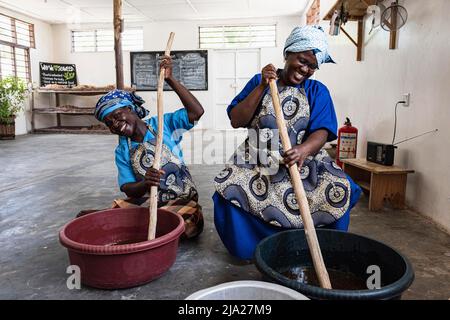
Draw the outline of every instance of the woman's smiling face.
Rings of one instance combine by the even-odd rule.
[[[133,134],[135,129],[137,116],[132,112],[130,108],[124,107],[113,111],[104,118],[105,123],[113,134],[116,134],[122,136],[131,137]]]
[[[284,70],[284,80],[287,85],[299,85],[305,80],[312,76],[318,68],[317,60],[312,50],[308,51],[295,53],[291,52],[287,52],[287,55]]]

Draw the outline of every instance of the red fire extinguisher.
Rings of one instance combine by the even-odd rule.
[[[342,167],[342,163],[341,160],[346,159],[356,158],[357,144],[357,139],[358,129],[355,127],[353,127],[349,118],[346,118],[346,121],[343,127],[339,128],[338,133],[338,140],[336,154],[336,163]]]

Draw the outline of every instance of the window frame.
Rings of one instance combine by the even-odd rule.
[[[111,50],[98,50],[98,31],[112,31],[113,41],[114,41],[114,33],[113,29],[105,28],[94,28],[92,29],[74,29],[70,30],[71,44],[71,53],[93,53],[110,52],[114,52],[114,42],[113,44]],[[92,45],[93,50],[81,51],[75,51],[75,32],[93,32],[94,42],[93,47]],[[142,47],[138,49],[128,50],[130,49],[124,49],[124,42],[122,37],[122,51],[140,51],[144,50],[144,27],[131,27],[124,30],[124,31],[129,30],[137,30],[142,32]]]
[[[0,45],[7,46],[11,48],[12,62],[11,66],[14,71],[14,76],[23,79],[27,83],[32,83],[31,63],[30,50],[31,48],[36,49],[35,36],[35,31],[34,24],[14,17],[6,14],[0,13],[1,16],[5,17],[10,19],[11,25],[12,41],[7,41],[0,38]],[[30,46],[23,45],[18,43],[17,21],[28,25],[29,39]],[[24,53],[25,73],[26,77],[24,78],[18,76],[17,69],[17,62],[16,49],[24,50],[25,54]],[[0,79],[4,78],[1,68],[1,62],[0,63]],[[0,27],[0,29],[7,29]]]
[[[203,24],[197,26],[198,46],[199,49],[208,50],[206,49],[223,50],[228,50],[251,49],[272,48],[277,47],[278,39],[278,22],[272,22],[270,23],[246,23],[224,24]],[[222,28],[222,32],[223,34],[226,27],[261,27],[264,26],[269,26],[274,27],[275,34],[274,37],[274,46],[244,46],[246,47],[239,46],[225,47],[227,46],[217,47],[210,47],[208,46],[202,47],[201,38],[201,28]],[[222,36],[222,40],[224,39]],[[247,42],[250,43],[252,42]]]

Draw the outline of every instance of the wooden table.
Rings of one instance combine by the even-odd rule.
[[[390,201],[393,207],[397,209],[405,209],[405,200],[407,176],[408,173],[414,173],[414,170],[405,169],[397,166],[385,166],[370,162],[364,159],[347,159],[342,161],[343,163],[343,170],[365,191],[369,193],[369,210],[374,211],[382,209],[384,200]]]

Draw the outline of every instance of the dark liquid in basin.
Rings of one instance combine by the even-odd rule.
[[[333,289],[346,290],[368,290],[366,280],[359,277],[351,273],[341,271],[333,269],[327,269],[330,279],[331,285]],[[320,284],[314,268],[310,266],[301,266],[297,267],[292,267],[286,270],[279,271],[281,274],[290,279],[294,280],[310,285],[320,287]]]

